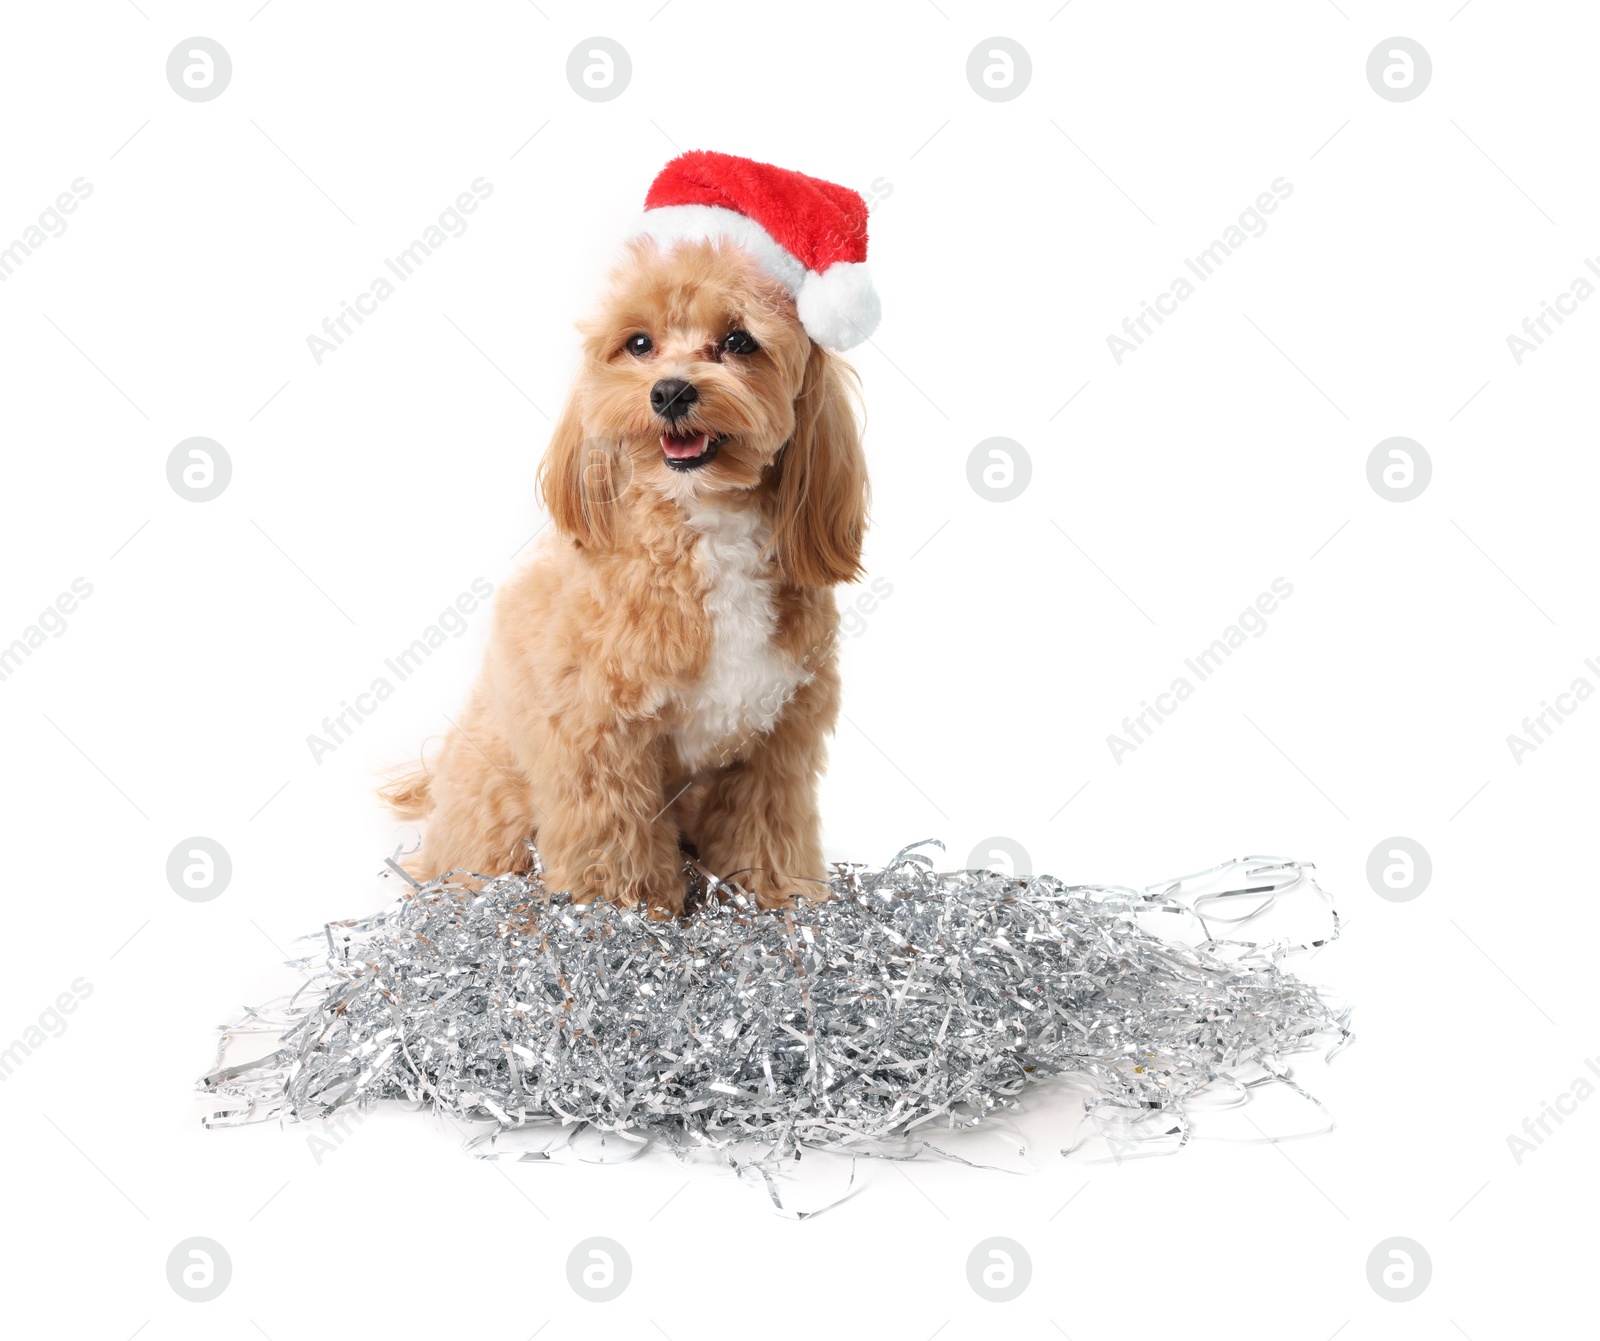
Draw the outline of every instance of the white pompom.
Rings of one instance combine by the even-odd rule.
[[[803,326],[812,340],[828,349],[846,350],[866,340],[876,328],[881,316],[881,306],[865,263],[836,262],[823,272],[807,272],[796,297],[798,313]]]

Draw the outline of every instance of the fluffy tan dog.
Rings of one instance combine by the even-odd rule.
[[[382,795],[402,817],[427,819],[424,843],[407,868],[423,881],[456,869],[484,875],[527,867],[526,839],[536,839],[549,888],[677,914],[686,898],[680,834],[710,870],[751,890],[763,906],[827,893],[816,791],[839,705],[834,585],[859,576],[868,483],[848,369],[807,335],[790,292],[741,247],[726,241],[632,241],[599,315],[586,324],[583,368],[542,463],[541,490],[554,525],[529,565],[499,591],[488,655],[470,701],[430,767],[397,779]]]

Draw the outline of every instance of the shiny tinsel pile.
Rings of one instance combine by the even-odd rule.
[[[324,953],[296,963],[308,976],[295,996],[250,1014],[224,1033],[224,1045],[266,1030],[281,1036],[270,1055],[205,1076],[212,1125],[320,1117],[380,1099],[407,1099],[508,1128],[553,1122],[660,1139],[679,1149],[756,1142],[781,1155],[801,1147],[883,1152],[935,1127],[974,1125],[1043,1077],[1072,1076],[1091,1087],[1090,1113],[1130,1123],[1157,1113],[1170,1129],[1185,1130],[1184,1104],[1213,1081],[1235,1085],[1241,1069],[1287,1078],[1283,1058],[1324,1037],[1337,1047],[1349,1037],[1346,1015],[1277,965],[1287,946],[1214,938],[1212,924],[1249,922],[1290,891],[1322,896],[1307,865],[1254,857],[1141,891],[971,871],[942,874],[910,848],[881,870],[843,866],[831,881],[835,899],[787,911],[761,911],[713,879],[686,919],[664,923],[608,904],[576,905],[527,876],[500,876],[476,893],[439,881],[411,890],[378,915],[328,925]],[[1145,929],[1152,916],[1193,929],[1189,944]]]

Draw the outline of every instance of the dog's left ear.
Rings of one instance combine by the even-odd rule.
[[[556,528],[585,548],[607,548],[613,541],[613,505],[625,487],[624,468],[608,445],[584,439],[577,392],[573,392],[553,432],[539,472],[539,491]]]
[[[861,574],[861,555],[869,498],[867,469],[856,412],[853,371],[821,346],[812,345],[797,404],[794,435],[778,457],[773,547],[788,580],[796,586],[827,586],[856,580]]]

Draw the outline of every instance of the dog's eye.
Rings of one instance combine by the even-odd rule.
[[[652,351],[654,347],[652,341],[648,335],[641,333],[630,336],[625,342],[624,348],[627,352],[636,357],[642,357]]]
[[[737,355],[748,355],[757,352],[759,348],[758,344],[748,332],[742,329],[734,329],[724,339],[721,347],[725,352]]]

